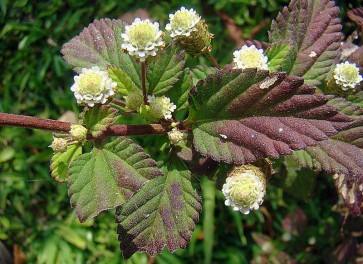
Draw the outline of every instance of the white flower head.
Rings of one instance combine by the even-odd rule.
[[[165,29],[170,32],[170,37],[173,38],[180,36],[184,36],[189,37],[191,33],[192,32],[197,30],[196,25],[201,19],[201,17],[192,9],[189,10],[184,7],[182,7],[177,11],[173,14],[169,14],[169,18],[170,22],[166,25]]]
[[[356,64],[347,62],[337,64],[334,70],[334,77],[336,84],[340,85],[343,90],[346,91],[350,88],[353,89],[362,82],[363,78],[362,77],[359,73],[359,70]]]
[[[252,170],[240,170],[236,169],[227,177],[226,182],[223,186],[222,191],[226,198],[225,205],[233,207],[233,210],[238,211],[245,214],[249,214],[250,210],[257,210],[262,202],[265,194],[265,184],[261,178]]]
[[[234,58],[233,60],[235,64],[234,68],[237,69],[256,68],[262,70],[268,70],[268,60],[267,56],[265,56],[262,49],[258,49],[253,45],[250,46],[244,45],[240,50],[234,51],[233,56],[234,54]]]
[[[125,27],[125,32],[121,34],[124,42],[121,47],[125,50],[132,56],[136,57],[138,59],[142,62],[146,60],[150,56],[155,56],[159,48],[163,47],[166,44],[163,40],[163,32],[159,30],[159,26],[158,22],[152,23],[149,19],[141,20],[137,17],[132,24]]]
[[[74,77],[75,83],[72,85],[71,90],[74,94],[77,100],[77,104],[85,104],[92,107],[96,104],[103,104],[107,101],[110,96],[114,95],[114,90],[117,85],[118,84],[108,77],[108,73],[105,71],[101,71],[96,65],[90,69],[82,68],[82,73]]]
[[[148,98],[148,102],[150,106],[150,115],[151,115],[156,118],[160,118],[171,119],[172,117],[172,113],[176,108],[176,106],[169,100],[171,99],[165,96],[157,97],[153,96],[155,95],[150,96],[149,94]]]

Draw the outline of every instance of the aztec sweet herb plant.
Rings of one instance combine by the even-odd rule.
[[[269,34],[269,43],[248,40],[242,48],[234,52],[233,63],[222,68],[211,55],[213,37],[203,19],[192,9],[182,8],[169,16],[170,20],[165,29],[171,40],[167,45],[158,23],[137,19],[129,26],[119,20],[101,19],[93,22],[78,35],[62,46],[62,52],[65,59],[78,73],[71,88],[79,105],[84,107],[77,124],[33,117],[0,113],[0,124],[55,131],[51,146],[54,151],[50,166],[52,176],[56,181],[68,183],[71,204],[81,222],[94,217],[103,211],[117,207],[116,218],[121,249],[126,259],[139,250],[152,255],[161,252],[165,246],[171,251],[187,246],[202,207],[198,184],[198,173],[205,174],[205,164],[212,159],[218,163],[208,171],[219,169],[218,177],[224,177],[222,191],[226,198],[225,204],[245,214],[258,209],[263,200],[272,171],[271,160],[289,154],[304,167],[333,174],[338,191],[353,214],[357,215],[362,212],[363,196],[363,114],[360,87],[362,83],[363,48],[353,44],[352,39],[344,41],[338,16],[339,12],[333,1],[293,0],[273,21]],[[167,134],[168,139],[159,150],[165,152],[165,159],[156,161],[128,136],[148,135]],[[190,69],[185,66],[187,60],[197,56],[205,56],[215,67],[203,65]],[[363,24],[363,8],[350,11],[349,16],[359,25]],[[118,118],[129,115],[136,116],[137,124],[119,124]]]

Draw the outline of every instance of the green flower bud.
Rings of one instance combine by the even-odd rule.
[[[125,96],[126,103],[126,107],[131,110],[136,110],[142,105],[143,101],[143,96],[142,92],[138,89],[137,90],[136,88],[129,92],[127,96]]]
[[[68,143],[66,139],[61,138],[53,137],[53,140],[51,145],[50,146],[56,154],[57,153],[61,153],[66,151],[67,149]]]
[[[80,125],[71,125],[70,135],[71,135],[72,140],[74,140],[78,142],[84,143],[86,139],[87,135],[87,130],[84,126]]]

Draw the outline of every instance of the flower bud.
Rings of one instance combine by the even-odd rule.
[[[208,30],[208,27],[205,22],[193,9],[188,10],[183,7],[173,14],[169,14],[170,23],[166,25],[166,30],[170,32],[170,37],[176,40],[191,56],[195,56],[200,54],[204,52],[211,52],[211,47],[210,43],[213,36]]]
[[[53,137],[53,140],[51,145],[49,146],[53,149],[54,153],[62,153],[66,151],[67,149],[68,144],[66,139],[61,138]]]
[[[172,130],[168,132],[168,136],[169,140],[172,145],[176,145],[187,138],[187,134],[184,132],[183,132],[176,128],[173,128]]]
[[[245,214],[249,214],[250,210],[255,210],[259,209],[260,204],[263,202],[263,198],[266,192],[266,183],[267,173],[261,168],[254,165],[249,164],[240,166],[234,168],[228,176],[226,182],[223,186],[222,191],[226,198],[225,205],[233,207],[233,210],[238,211]]]
[[[137,17],[134,22],[130,25],[125,27],[125,32],[121,34],[124,42],[121,47],[130,55],[135,57],[143,63],[148,57],[152,56],[156,56],[158,50],[163,47],[165,43],[162,38],[163,38],[163,32],[159,30],[159,25],[157,22],[153,23],[148,20],[149,19],[141,20]]]
[[[70,135],[71,135],[72,140],[74,140],[78,142],[84,143],[86,139],[87,135],[87,130],[84,126],[80,125],[71,125]]]
[[[253,45],[250,46],[244,45],[241,49],[236,51],[233,53],[234,57],[233,61],[235,65],[234,68],[237,69],[256,68],[262,70],[268,70],[268,60],[267,56],[265,56],[262,49],[258,49]]]
[[[142,105],[143,101],[143,95],[141,91],[141,90],[135,88],[129,92],[127,96],[125,96],[126,103],[126,107],[131,110],[136,110]]]
[[[74,77],[75,83],[71,86],[71,91],[73,91],[76,98],[78,104],[85,104],[92,108],[96,104],[103,104],[107,101],[110,96],[114,95],[114,90],[117,85],[118,84],[108,77],[108,73],[106,71],[102,71],[96,66],[89,69],[82,69],[82,73]]]

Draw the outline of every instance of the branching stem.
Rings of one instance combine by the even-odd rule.
[[[61,132],[69,132],[72,123],[68,122],[40,118],[22,115],[17,115],[4,113],[0,113],[0,126],[8,126],[47,130]],[[169,125],[167,124],[151,124],[147,125],[112,125],[104,132],[103,136],[123,136],[140,135],[157,134],[161,134],[165,133],[170,130]]]

